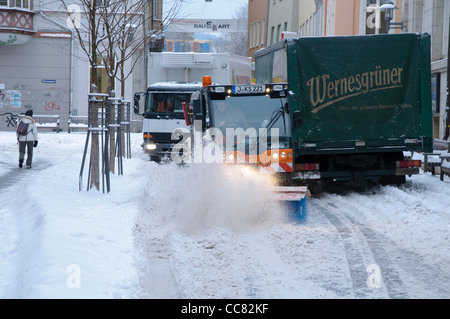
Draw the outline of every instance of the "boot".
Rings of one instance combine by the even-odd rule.
[[[19,159],[19,168],[22,168],[23,166],[24,159],[23,161],[23,159]]]

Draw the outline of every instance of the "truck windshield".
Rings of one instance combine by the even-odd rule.
[[[184,118],[184,115],[182,107],[182,102],[189,102],[192,92],[187,93],[177,92],[147,92],[148,95],[146,100],[145,115],[151,118],[162,117],[177,118],[181,119]]]
[[[256,96],[234,96],[228,97],[224,100],[211,100],[212,110],[213,126],[221,130],[224,136],[226,136],[226,129],[231,128],[236,129],[241,128],[245,130],[254,128],[259,135],[260,133],[260,128],[268,128],[267,137],[277,133],[281,144],[288,143],[291,136],[288,115],[285,113],[284,106],[288,102],[286,98],[271,98],[265,95],[258,95]]]

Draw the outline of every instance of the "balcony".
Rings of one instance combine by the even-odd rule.
[[[23,44],[29,41],[36,32],[34,29],[33,18],[35,12],[31,10],[24,8],[4,6],[0,6],[0,45],[12,45]]]

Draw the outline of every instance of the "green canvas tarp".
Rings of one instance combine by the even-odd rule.
[[[381,140],[402,137],[408,138],[431,137],[430,38],[429,34],[400,34],[396,35],[379,35],[339,37],[318,37],[290,39],[256,57],[256,82],[288,82],[291,89],[299,99],[293,103],[292,111],[300,110],[302,115],[302,126],[294,131],[294,141],[310,142],[356,140]]]

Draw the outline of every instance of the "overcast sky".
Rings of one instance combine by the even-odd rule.
[[[239,7],[248,3],[248,0],[213,0],[210,2],[205,2],[205,0],[183,0],[183,4],[180,11],[179,18],[190,19],[231,19]],[[168,10],[173,2],[173,0],[164,0],[164,10]]]

